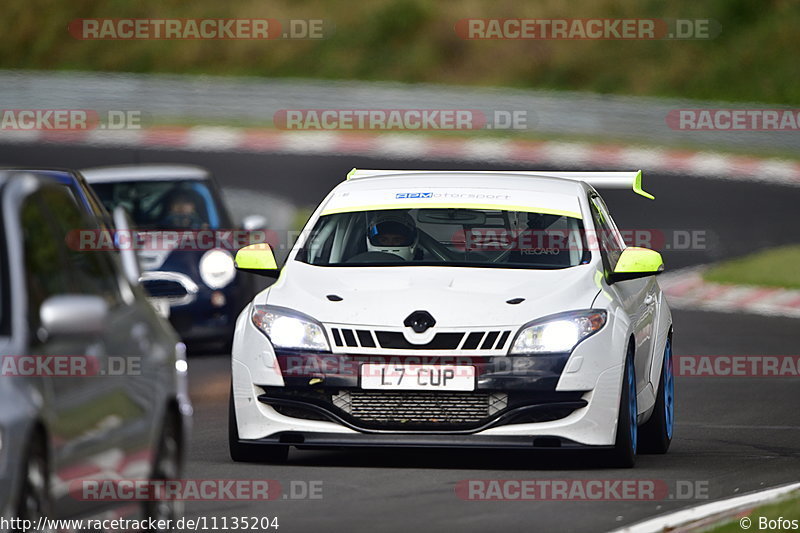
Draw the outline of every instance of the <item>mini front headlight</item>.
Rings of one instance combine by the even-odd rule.
[[[312,318],[289,309],[272,306],[260,306],[256,305],[253,309],[252,316],[252,322],[260,330],[265,333],[275,347],[291,349],[302,349],[318,351],[330,351],[330,347],[321,325]]]
[[[544,318],[526,325],[518,334],[509,352],[512,355],[525,355],[551,353],[562,353],[569,352],[583,340],[601,329],[606,322],[607,314],[605,310],[587,310],[567,313]]]
[[[199,264],[199,270],[201,278],[206,285],[212,289],[220,289],[228,285],[234,279],[236,272],[233,258],[228,251],[220,249],[213,249],[206,252],[202,257]]]

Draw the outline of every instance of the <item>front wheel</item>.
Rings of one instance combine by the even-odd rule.
[[[31,521],[35,523],[42,517],[52,516],[52,502],[50,496],[48,462],[44,439],[36,434],[27,449],[25,460],[22,466],[23,470],[22,484],[17,503],[16,516],[22,519]]]
[[[157,447],[155,461],[152,468],[151,479],[159,481],[175,481],[180,479],[182,470],[182,444],[180,421],[179,415],[175,415],[168,413],[163,426]],[[184,505],[182,501],[171,499],[160,499],[146,502],[144,511],[146,516],[153,519],[154,523],[173,523],[183,515]],[[150,531],[160,531],[158,528]]]
[[[615,447],[610,452],[609,462],[611,466],[622,468],[630,468],[634,466],[637,452],[638,432],[638,425],[637,421],[638,409],[636,391],[636,384],[633,349],[630,349],[626,358],[621,393],[616,435]]]
[[[663,454],[667,452],[670,446],[673,434],[674,422],[674,382],[671,338],[668,337],[664,352],[661,377],[657,393],[656,403],[650,419],[643,425],[639,434],[639,445],[642,453]]]

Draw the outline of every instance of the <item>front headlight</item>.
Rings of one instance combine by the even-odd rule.
[[[199,270],[201,278],[206,285],[212,289],[220,289],[228,285],[234,278],[236,273],[233,258],[228,251],[220,249],[213,249],[206,252],[202,257],[199,264]]]
[[[265,333],[273,345],[278,348],[314,350],[315,351],[330,351],[330,347],[322,327],[318,322],[304,314],[289,309],[272,306],[261,306],[257,305],[253,307],[252,322],[260,330]]]
[[[525,326],[518,334],[509,352],[512,355],[522,355],[571,352],[574,347],[586,338],[600,330],[606,322],[607,314],[605,310],[587,310],[565,313],[544,318],[533,322]]]

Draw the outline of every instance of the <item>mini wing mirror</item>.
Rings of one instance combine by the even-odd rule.
[[[235,258],[235,265],[236,269],[242,271],[260,275],[272,278],[277,278],[279,274],[279,270],[273,253],[269,244],[264,243],[250,245],[237,251]]]
[[[242,228],[246,231],[256,231],[263,230],[267,229],[268,223],[268,219],[261,215],[249,215],[244,218],[242,222]]]
[[[615,282],[641,278],[659,274],[664,271],[664,264],[660,253],[650,249],[635,247],[628,247],[623,250],[621,254],[614,270],[610,275],[610,281]]]
[[[48,336],[63,335],[93,335],[102,333],[106,326],[109,309],[105,300],[98,296],[73,294],[53,296],[44,301],[39,311],[41,325]]]

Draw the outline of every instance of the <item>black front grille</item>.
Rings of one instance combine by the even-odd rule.
[[[409,391],[368,391],[357,389],[330,389],[304,386],[300,388],[266,387],[265,394],[259,395],[259,401],[270,405],[281,414],[294,418],[313,420],[326,420],[343,423],[359,429],[393,431],[468,431],[476,429],[497,419],[499,424],[517,424],[543,422],[561,419],[588,404],[580,391],[559,392],[489,391],[457,392]]]
[[[141,283],[143,287],[152,297],[171,298],[179,298],[187,296],[187,290],[182,284],[176,281],[159,279],[152,279],[148,280],[143,280]]]
[[[360,329],[356,330],[347,328],[331,328],[334,343],[337,347],[372,348],[411,350],[457,350],[459,346],[463,350],[503,350],[510,335],[510,331],[480,331],[467,333],[463,332],[440,332],[435,334],[430,342],[426,344],[411,344],[400,331],[373,331]]]
[[[422,345],[417,345],[409,343],[405,338],[402,332],[376,331],[378,342],[382,348],[412,350],[418,349],[437,350],[455,350],[463,337],[463,333],[437,333],[429,343]]]
[[[507,406],[507,395],[502,393],[450,392],[419,392],[413,391],[393,392],[343,391],[332,397],[334,405],[359,421],[372,424],[403,425],[415,426],[419,425],[442,424],[458,425],[480,423]]]

